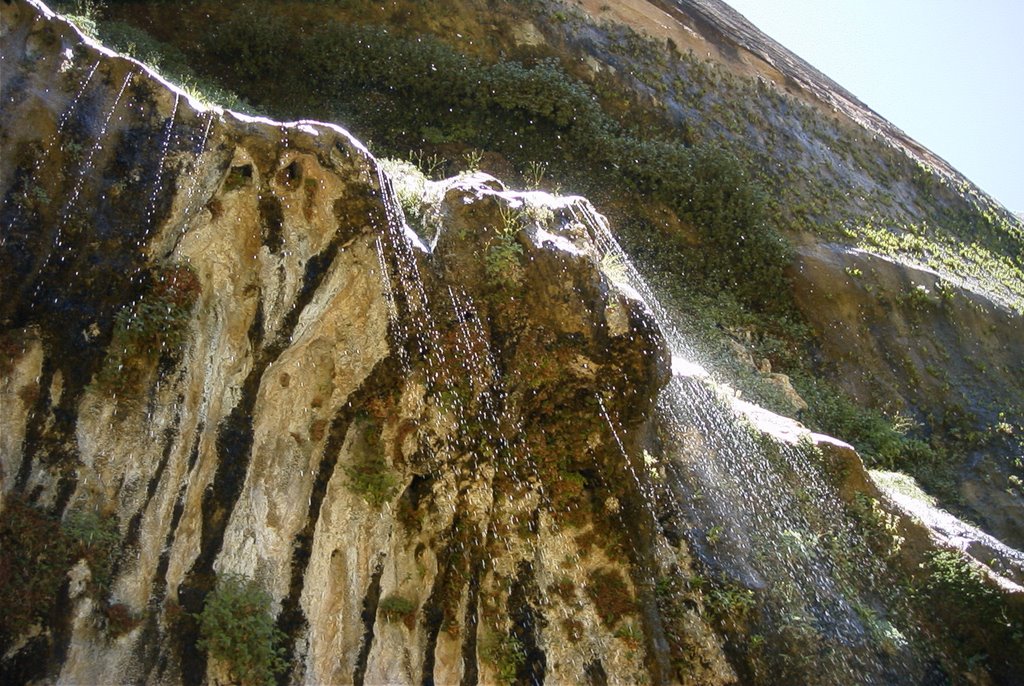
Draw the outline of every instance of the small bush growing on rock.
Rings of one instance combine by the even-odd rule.
[[[399,595],[393,594],[381,599],[378,605],[378,610],[385,620],[391,622],[403,621],[407,626],[412,623],[417,606],[414,601]]]
[[[85,560],[89,566],[94,587],[102,593],[110,586],[114,557],[120,538],[115,519],[90,510],[73,510],[67,514],[62,525],[63,532],[72,547],[73,558]]]
[[[730,583],[721,583],[709,589],[705,596],[709,613],[720,621],[738,623],[744,622],[756,604],[756,600],[752,590]]]
[[[398,478],[391,472],[387,463],[380,456],[372,456],[364,459],[355,464],[344,467],[350,490],[360,495],[370,504],[375,507],[379,507],[390,500],[394,495],[398,486]]]
[[[488,279],[498,287],[510,289],[522,285],[523,271],[520,261],[523,254],[523,248],[515,237],[522,227],[524,216],[522,212],[504,206],[500,208],[501,223],[492,239],[488,242],[485,257],[485,269]]]
[[[1020,647],[1024,634],[1024,610],[988,580],[980,567],[970,562],[966,555],[958,551],[942,550],[927,553],[914,587],[914,595],[918,611],[934,631],[955,642],[968,670],[977,659],[986,660],[995,683],[1012,682],[1011,673],[1015,677],[1020,674]]]
[[[511,684],[516,682],[517,674],[526,661],[526,651],[521,642],[512,633],[501,636],[492,634],[483,641],[480,652],[481,658],[495,667],[496,675],[499,684]]]
[[[399,480],[383,456],[383,447],[380,440],[382,418],[367,411],[362,411],[357,414],[354,426],[356,436],[352,449],[353,456],[351,462],[343,467],[347,480],[346,484],[350,491],[361,496],[372,506],[379,507],[393,498],[398,490]]]
[[[150,276],[149,283],[142,296],[119,312],[115,319],[115,326],[108,356],[103,368],[97,376],[97,387],[106,392],[123,393],[136,387],[145,373],[163,356],[173,359],[180,353],[186,339],[187,329],[193,307],[201,291],[199,280],[193,270],[188,265],[175,265],[155,270]]]
[[[964,608],[986,615],[999,609],[1000,603],[998,592],[984,584],[984,579],[980,570],[970,565],[962,554],[952,551],[940,551],[928,554],[926,562],[921,566],[927,573],[920,587],[921,594],[939,601],[956,603]]]
[[[225,662],[233,678],[245,686],[274,684],[275,675],[285,667],[281,645],[285,636],[276,628],[271,611],[271,597],[254,580],[236,575],[227,575],[218,579],[217,585],[207,598],[203,609],[198,617],[200,634],[199,647],[207,651],[210,657]]]

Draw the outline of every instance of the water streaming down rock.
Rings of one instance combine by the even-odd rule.
[[[778,643],[771,649],[789,652],[791,659],[813,663],[814,669],[803,675],[806,683],[916,683],[923,668],[903,632],[912,633],[914,627],[888,625],[886,606],[895,598],[882,599],[875,584],[883,575],[883,564],[874,557],[843,506],[831,481],[811,459],[815,450],[811,434],[792,422],[762,411],[760,427],[739,412],[728,394],[716,388],[650,288],[612,234],[605,220],[582,202],[575,216],[586,224],[605,254],[604,260],[618,265],[630,287],[643,296],[673,351],[674,375],[659,398],[659,411],[666,438],[664,446],[672,470],[664,485],[694,526],[690,538],[709,567],[741,594],[754,590],[768,610]],[[771,428],[770,423],[782,424],[789,434]],[[784,636],[788,628],[805,635]],[[658,507],[655,497],[648,497],[651,508]],[[879,621],[889,632],[878,632]]]
[[[863,547],[810,448],[777,442],[752,429],[708,382],[683,373],[689,353],[660,304],[587,200],[508,191],[492,177],[469,175],[430,185],[428,225],[419,237],[408,223],[394,179],[343,129],[313,122],[280,123],[201,109],[130,61],[100,53],[32,1],[3,4],[3,120],[33,122],[4,132],[2,291],[15,294],[0,306],[4,377],[0,389],[0,442],[5,515],[22,507],[72,523],[91,513],[118,543],[106,553],[86,545],[68,559],[70,581],[20,623],[3,620],[4,680],[195,682],[227,680],[239,665],[200,646],[199,616],[222,579],[242,574],[267,591],[292,683],[572,683],[683,683],[703,686],[786,677],[794,683],[911,683],[922,669],[870,589],[874,559],[843,551]],[[63,267],[46,262],[57,226],[89,258]],[[75,57],[63,80],[47,67],[68,50]],[[76,217],[34,201],[33,183]],[[58,151],[90,151],[90,173]]]

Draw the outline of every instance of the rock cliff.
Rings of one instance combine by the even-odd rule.
[[[113,3],[98,33],[215,98],[227,89],[259,110],[283,119],[314,116],[343,123],[380,153],[412,160],[434,177],[478,167],[519,185],[584,192],[612,222],[616,234],[710,367],[753,400],[790,414],[800,410],[807,425],[854,443],[871,466],[908,471],[946,505],[1019,547],[1022,468],[1019,463],[1024,397],[1017,336],[1004,343],[1000,332],[1019,331],[1024,299],[1023,228],[1019,220],[939,158],[876,114],[856,98],[717,0],[534,0],[528,3],[480,0],[319,3],[298,1],[176,4],[141,0]],[[853,250],[871,254],[871,270],[847,258]],[[905,335],[910,326],[943,335]],[[884,291],[886,304],[861,305]]]
[[[1020,680],[1021,560],[991,541],[960,554],[950,539],[982,536],[946,522],[944,538],[922,526],[873,485],[853,449],[740,402],[679,357],[686,349],[666,312],[587,199],[511,190],[492,176],[472,172],[432,182],[409,164],[379,162],[344,129],[312,121],[283,123],[203,106],[141,65],[95,44],[34,0],[0,3],[0,194],[0,491],[1,671],[9,683],[685,683],[942,683],[943,678],[1012,684]]]
[[[584,200],[510,193],[490,177],[464,177],[436,190],[440,231],[428,246],[405,225],[389,180],[365,149],[340,129],[313,123],[282,124],[200,109],[137,65],[82,43],[73,29],[30,3],[4,5],[4,293],[3,472],[6,514],[30,504],[36,512],[86,513],[118,541],[113,549],[89,552],[57,598],[29,607],[22,623],[5,622],[6,673],[14,679],[52,675],[69,682],[145,681],[197,683],[240,675],[197,650],[197,619],[219,576],[255,578],[270,598],[293,677],[308,683],[489,682],[503,669],[567,682],[585,668],[621,681],[645,671],[643,616],[635,605],[629,529],[619,514],[636,495],[632,484],[608,476],[621,470],[668,369],[664,343],[641,302],[602,275],[595,240],[577,218],[593,212]],[[709,670],[720,662],[710,630],[705,628]],[[11,526],[4,546],[20,544],[26,532]],[[634,622],[628,641],[612,636],[625,621]],[[15,579],[7,579],[5,593],[19,593]],[[583,548],[570,534],[598,542]]]

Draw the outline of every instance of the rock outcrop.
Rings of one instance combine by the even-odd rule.
[[[139,64],[93,44],[34,0],[0,3],[0,195],[0,594],[0,675],[9,683],[535,683],[830,684],[841,678],[873,683],[912,683],[936,672],[1014,682],[1020,658],[1003,639],[1020,624],[1014,603],[993,627],[978,619],[959,640],[992,656],[980,667],[960,648],[934,639],[928,606],[903,611],[913,597],[886,586],[902,563],[888,560],[899,534],[854,451],[789,421],[768,429],[754,407],[735,407],[705,378],[690,378],[671,362],[667,321],[593,207],[584,198],[513,192],[483,173],[431,183],[401,165],[380,163],[339,127],[308,121],[281,123],[202,107]],[[985,571],[984,584],[956,577],[991,609],[1016,593],[1015,580]],[[932,558],[940,543],[925,535],[911,560],[961,573],[960,558]],[[945,586],[912,568],[906,578],[931,601]]]
[[[609,476],[624,469],[668,367],[663,340],[643,304],[602,275],[595,241],[577,217],[592,211],[584,200],[509,193],[486,176],[461,178],[442,188],[435,209],[440,229],[429,248],[405,224],[390,181],[365,149],[339,128],[308,122],[281,124],[201,108],[130,60],[105,53],[36,4],[20,1],[3,4],[3,289],[2,482],[6,516],[27,506],[41,518],[86,516],[117,543],[98,552],[91,538],[55,604],[31,607],[21,623],[4,623],[4,673],[14,681],[54,676],[63,682],[144,681],[170,683],[239,678],[240,667],[196,647],[202,633],[198,618],[220,578],[252,578],[269,597],[293,680],[309,683],[468,683],[523,678],[569,682],[586,672],[619,682],[666,668],[659,621],[638,571],[649,553],[635,542],[622,512],[639,506],[634,484]],[[727,682],[730,673],[711,630],[694,619],[706,666],[699,683]],[[4,544],[24,544],[28,533],[12,524]],[[8,559],[38,551],[5,549]],[[24,592],[9,578],[4,594]]]
[[[849,393],[864,403],[904,415],[914,423],[961,436],[968,452],[957,475],[958,494],[988,531],[1014,546],[1024,546],[1024,502],[1015,492],[1013,458],[1020,448],[1005,417],[1013,417],[1013,408],[1024,406],[1024,391],[1015,380],[1024,378],[1024,364],[1019,351],[1024,349],[1024,331],[1020,314],[983,294],[947,280],[934,271],[908,266],[878,255],[833,244],[808,244],[799,250],[794,275],[794,294],[821,341],[822,354]]]

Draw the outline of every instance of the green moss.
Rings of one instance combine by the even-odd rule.
[[[417,608],[416,602],[399,595],[392,594],[381,599],[378,605],[378,611],[386,620],[391,622],[402,621],[408,621],[413,618]]]

